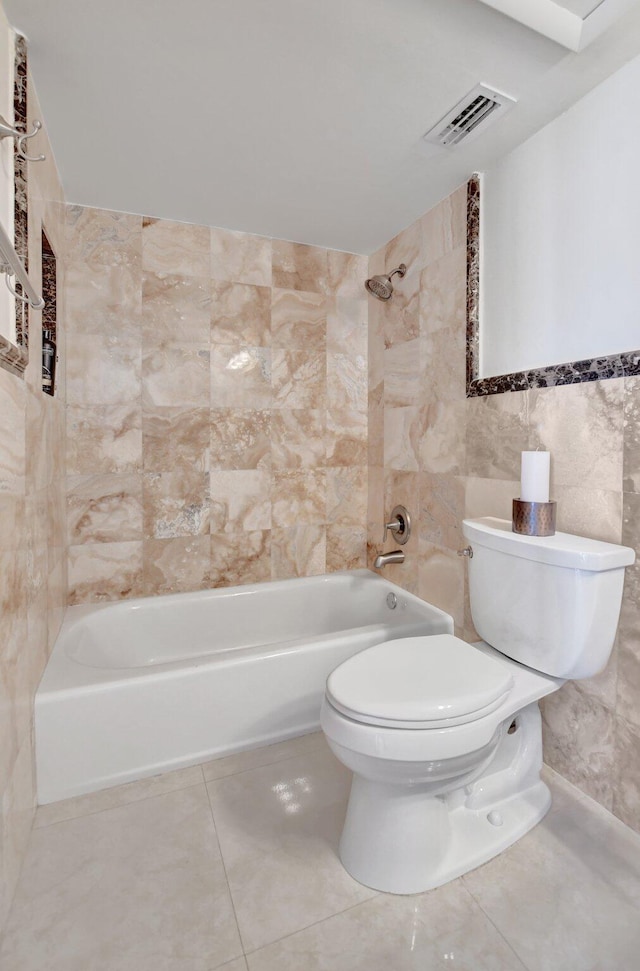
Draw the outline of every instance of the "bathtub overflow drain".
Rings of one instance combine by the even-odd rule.
[[[389,609],[395,609],[397,606],[397,598],[394,593],[390,592],[386,598],[386,602]]]

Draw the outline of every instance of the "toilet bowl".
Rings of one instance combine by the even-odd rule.
[[[474,541],[469,569],[472,612],[479,634],[494,641],[469,644],[449,634],[399,639],[376,645],[345,661],[328,678],[320,722],[332,752],[354,775],[339,851],[344,866],[355,879],[372,889],[401,894],[418,893],[440,885],[489,860],[529,831],[546,814],[552,798],[541,779],[542,737],[538,700],[559,689],[567,678],[602,669],[611,651],[620,608],[624,567],[634,561],[633,550],[561,534],[531,544],[531,537],[514,537],[502,520],[464,521],[465,535]],[[474,612],[478,592],[491,601]]]
[[[354,773],[346,820],[340,844],[340,858],[351,875],[366,886],[398,894],[422,892],[442,884],[483,863],[515,841],[543,817],[550,804],[550,794],[539,776],[542,763],[540,716],[536,701],[560,687],[563,681],[539,674],[499,654],[486,645],[470,645],[450,635],[436,635],[388,641],[351,658],[329,676],[320,722],[329,745],[338,759]],[[463,709],[475,703],[472,680],[479,675],[477,661],[482,661],[486,696],[497,695],[489,702],[465,713]],[[449,710],[438,711],[448,703],[442,689],[457,679],[464,679],[465,691],[449,696]],[[381,710],[375,690],[366,690],[376,674],[389,703]],[[383,675],[394,666],[398,674],[392,687]],[[408,713],[405,721],[397,717],[404,704]],[[428,701],[420,712],[418,701],[422,693]],[[402,690],[401,671],[408,675]],[[451,697],[458,701],[451,715]],[[394,715],[385,722],[380,712]]]

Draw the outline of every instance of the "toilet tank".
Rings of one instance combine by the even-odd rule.
[[[490,517],[463,521],[463,532],[473,551],[469,561],[469,592],[473,623],[481,638],[503,654],[538,671],[558,678],[577,679],[593,676],[606,666],[614,642],[621,606],[625,567],[634,563],[636,553],[629,548],[563,533],[548,537],[531,537],[513,533],[510,522]]]

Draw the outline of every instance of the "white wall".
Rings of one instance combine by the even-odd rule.
[[[483,377],[640,348],[640,58],[636,58],[562,115],[500,161],[484,175],[482,190],[481,311],[481,373]]]

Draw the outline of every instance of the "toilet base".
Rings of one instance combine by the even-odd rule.
[[[339,852],[344,868],[359,882],[375,890],[398,894],[415,894],[438,887],[489,861],[522,837],[545,816],[551,804],[551,793],[541,780],[526,790],[493,805],[479,810],[460,805],[452,809],[447,803],[447,798],[416,793],[415,801],[404,799],[401,808],[385,799],[381,788],[391,789],[356,777]],[[379,791],[357,792],[363,782],[366,790],[373,784]],[[359,803],[365,811],[367,823],[363,827],[363,816],[358,811]],[[370,810],[374,804],[381,810],[372,816]],[[386,794],[393,802],[398,790]]]

